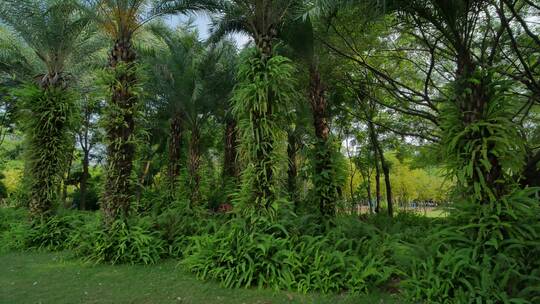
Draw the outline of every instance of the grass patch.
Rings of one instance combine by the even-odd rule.
[[[309,303],[331,304],[342,303],[399,303],[389,295],[373,294],[368,296],[343,294],[339,295],[301,294],[279,291],[252,289],[232,289],[222,288],[217,282],[201,282],[178,266],[178,262],[170,260],[152,266],[128,265],[93,265],[69,258],[69,254],[63,253],[35,252],[14,252],[0,255],[0,264],[3,268],[0,272],[0,303],[12,304],[23,303],[52,303],[56,304],[67,303],[168,303],[185,304],[189,303],[252,304]]]

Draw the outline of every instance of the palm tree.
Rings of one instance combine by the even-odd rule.
[[[314,27],[309,16],[302,20],[294,19],[290,19],[283,31],[281,35],[283,39],[292,49],[294,58],[306,67],[309,72],[309,85],[307,94],[309,102],[313,124],[313,128],[316,140],[314,147],[315,152],[313,181],[315,193],[315,197],[318,203],[321,215],[325,217],[330,217],[335,215],[335,204],[338,198],[339,188],[335,183],[335,177],[332,171],[332,153],[333,145],[331,141],[330,134],[328,107],[328,103],[325,85],[320,72],[315,39],[314,40],[315,32]]]
[[[132,191],[131,176],[135,151],[134,138],[135,124],[140,86],[137,75],[137,56],[133,43],[133,39],[143,25],[160,15],[212,8],[212,2],[203,0],[166,0],[158,1],[136,0],[88,0],[89,11],[113,41],[113,45],[109,53],[108,68],[111,76],[110,89],[110,98],[108,102],[106,133],[108,167],[106,171],[106,179],[102,205],[106,223],[109,224],[120,217],[128,215]]]
[[[328,117],[326,91],[319,69],[315,49],[313,26],[309,18],[300,21],[295,14],[304,3],[300,1],[284,1],[265,7],[267,11],[263,9],[254,9],[262,4],[254,0],[251,4],[251,10],[247,9],[248,6],[236,3],[225,8],[223,16],[215,22],[213,37],[216,39],[229,32],[243,32],[249,34],[255,41],[257,46],[266,58],[271,55],[271,45],[278,37],[294,50],[293,56],[308,67],[310,78],[308,95],[312,111],[313,123],[317,141],[315,147],[318,156],[315,162],[315,171],[314,186],[321,214],[325,216],[332,216],[335,212],[335,204],[339,190],[332,184],[331,163],[331,144],[329,140],[330,131]],[[262,31],[252,19],[262,19],[256,15],[280,16],[263,28],[268,28],[268,32]],[[268,111],[271,116],[271,106]]]
[[[220,14],[214,21],[213,36],[216,40],[230,32],[240,32],[247,33],[255,42],[256,52],[246,57],[239,74],[241,85],[237,88],[234,108],[237,109],[237,115],[243,122],[239,123],[239,130],[242,138],[243,154],[247,159],[248,165],[243,175],[244,183],[251,193],[246,200],[260,210],[268,210],[272,203],[275,190],[273,175],[276,168],[275,148],[276,144],[276,134],[279,129],[276,123],[279,109],[286,103],[286,99],[291,99],[291,92],[287,92],[287,88],[291,86],[291,79],[269,79],[270,81],[263,84],[260,80],[271,76],[271,65],[275,65],[275,69],[283,69],[283,75],[290,75],[289,61],[279,59],[272,61],[274,54],[274,46],[280,30],[287,16],[294,12],[299,1],[295,0],[233,0],[220,3]],[[277,92],[272,86],[281,82],[285,85]],[[254,85],[262,85],[256,91]]]
[[[163,111],[167,113],[170,120],[169,143],[169,183],[174,186],[180,171],[180,158],[182,137],[184,132],[189,131],[187,167],[190,178],[189,185],[192,203],[197,203],[199,199],[200,173],[201,156],[203,152],[202,139],[202,130],[217,107],[228,102],[233,85],[233,67],[230,61],[234,62],[235,50],[230,43],[225,43],[219,47],[206,47],[198,38],[198,34],[188,27],[178,29],[174,31],[160,24],[150,26],[151,31],[164,42],[165,47],[153,52],[151,57],[147,59],[154,68],[153,73],[154,84],[156,93],[163,102]]]
[[[77,62],[94,49],[88,45],[92,33],[89,29],[90,20],[82,12],[77,1],[73,0],[5,0],[0,3],[0,19],[14,35],[7,39],[17,43],[10,45],[2,45],[0,56],[4,72],[17,74],[23,80],[33,79],[35,84],[27,86],[19,92],[19,97],[24,103],[22,107],[26,118],[24,122],[27,144],[27,158],[26,169],[30,200],[29,205],[32,216],[37,217],[50,213],[57,197],[58,184],[65,169],[72,145],[75,110],[75,97],[69,87],[71,83],[70,72],[73,72]],[[27,47],[32,53],[24,51]]]
[[[151,31],[165,42],[166,47],[156,53],[153,64],[155,68],[154,73],[158,93],[165,102],[164,109],[170,114],[169,149],[169,182],[173,189],[179,175],[181,166],[180,161],[182,137],[185,131],[189,131],[188,156],[188,171],[193,182],[192,198],[195,198],[200,179],[198,172],[200,153],[200,134],[201,120],[206,119],[208,112],[200,108],[207,106],[198,103],[201,93],[201,79],[197,69],[198,56],[204,51],[203,47],[195,32],[181,31],[175,32],[163,26],[152,26]]]
[[[215,64],[208,65],[205,74],[205,78],[208,88],[205,93],[210,95],[215,101],[215,106],[213,110],[213,117],[220,123],[225,124],[223,172],[223,180],[225,184],[236,181],[239,175],[239,166],[237,149],[238,143],[238,134],[237,121],[232,112],[232,104],[231,99],[234,86],[236,82],[236,73],[238,61],[237,47],[233,43],[227,40],[223,40],[218,44],[212,47],[211,56],[207,57],[213,59]]]
[[[220,2],[218,8],[220,14],[214,21],[213,35],[214,39],[223,37],[225,34],[233,32],[240,32],[248,34],[254,41],[261,54],[267,59],[271,57],[273,53],[273,45],[287,16],[294,13],[301,1],[296,0],[233,0]]]
[[[334,216],[336,208],[335,204],[340,192],[339,186],[333,183],[332,164],[332,155],[333,149],[330,134],[328,108],[328,101],[325,84],[320,71],[315,39],[315,26],[310,18],[316,16],[325,19],[332,19],[328,16],[335,15],[338,10],[353,6],[361,6],[363,12],[374,17],[379,15],[386,10],[386,1],[374,0],[351,1],[345,0],[317,0],[306,2],[300,11],[304,14],[300,20],[293,20],[283,36],[286,41],[293,49],[297,58],[309,69],[309,100],[312,112],[314,130],[317,141],[315,147],[318,156],[315,162],[314,182],[320,213],[324,216]]]

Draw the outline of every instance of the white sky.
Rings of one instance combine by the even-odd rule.
[[[211,22],[210,17],[206,14],[198,14],[194,15],[177,15],[173,16],[165,17],[166,22],[172,26],[176,26],[180,23],[188,21],[190,17],[192,18],[201,38],[203,39],[207,39],[209,35]],[[236,43],[238,48],[242,48],[250,41],[250,37],[246,35],[242,34],[231,34],[231,36]]]

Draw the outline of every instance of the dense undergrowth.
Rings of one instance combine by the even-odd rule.
[[[86,212],[65,212],[31,224],[25,210],[12,208],[0,208],[0,227],[2,250],[26,250],[31,249],[68,250],[87,261],[105,263],[153,264],[164,258],[178,258],[185,267],[204,280],[211,279],[221,281],[225,287],[263,287],[304,292],[313,291],[327,293],[343,292],[366,293],[375,290],[400,293],[412,302],[445,303],[483,303],[486,299],[494,303],[536,303],[540,298],[540,251],[538,213],[540,208],[532,191],[522,191],[506,197],[498,204],[475,206],[469,203],[462,206],[447,219],[433,219],[402,212],[392,219],[384,215],[362,216],[341,216],[323,224],[313,216],[298,216],[292,213],[281,214],[274,220],[259,216],[238,216],[191,209],[182,203],[177,203],[157,213],[148,212],[145,216],[116,221],[107,232],[99,216]]]
[[[231,214],[218,214],[189,208],[183,204],[166,209],[162,213],[116,221],[107,232],[99,216],[91,213],[73,211],[55,215],[45,220],[31,224],[24,209],[1,208],[1,222],[2,250],[25,250],[30,249],[69,250],[80,257],[91,262],[152,264],[163,258],[182,258],[182,264],[202,279],[218,279],[227,287],[245,287],[256,286],[301,291],[337,292],[341,291],[366,292],[374,288],[389,288],[401,274],[395,263],[394,255],[398,250],[400,236],[380,230],[374,223],[386,221],[385,217],[381,216],[364,221],[354,217],[342,217],[327,225],[325,235],[320,235],[321,224],[313,217],[288,214],[283,221],[274,221],[260,217],[236,217]],[[396,222],[414,222],[421,226],[433,224],[415,215],[401,214]],[[405,229],[394,229],[401,234],[416,234],[425,229],[411,226]]]
[[[410,298],[418,300],[424,299],[436,303],[538,303],[540,299],[540,222],[538,218],[540,211],[536,190],[526,189],[509,194],[496,203],[481,205],[466,202],[457,207],[461,210],[450,217],[449,222],[430,233],[421,252],[417,249],[414,254],[420,258],[414,260],[404,287]]]

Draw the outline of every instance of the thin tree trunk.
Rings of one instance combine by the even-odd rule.
[[[297,186],[297,163],[296,159],[297,155],[297,142],[296,137],[291,131],[288,135],[287,156],[288,154],[287,186],[290,199],[294,202],[295,208],[297,210],[297,195],[298,191]]]
[[[237,139],[237,124],[235,119],[229,118],[226,122],[225,138],[224,159],[224,170],[225,176],[229,178],[235,179],[239,176],[239,171],[237,161],[237,148],[238,144]]]
[[[139,202],[140,202],[143,190],[146,183],[146,180],[150,171],[151,162],[152,162],[151,158],[145,161],[147,162],[145,163],[144,168],[139,178],[139,185],[141,185],[138,190],[136,196],[136,201]]]
[[[538,162],[540,162],[540,152],[535,153],[530,153],[527,155],[526,162],[523,168],[522,173],[523,178],[519,181],[523,188],[524,187],[540,187],[540,169],[538,169]]]
[[[170,123],[170,127],[169,156],[168,177],[171,190],[174,190],[176,185],[177,179],[180,174],[181,162],[180,163],[181,153],[181,147],[182,137],[183,131],[182,118],[180,113],[176,113]]]
[[[367,178],[367,193],[368,203],[369,213],[371,214],[373,213],[372,202],[371,185],[370,186],[371,180],[370,175],[368,175]]]
[[[388,212],[389,216],[392,217],[393,215],[393,204],[392,193],[390,177],[389,167],[384,157],[384,153],[377,140],[377,148],[381,162],[381,164],[384,176],[387,200]]]
[[[65,175],[63,176],[62,185],[61,198],[60,202],[61,201],[65,208],[71,207],[67,205],[67,193],[68,183],[70,176],[73,159],[73,150],[75,149],[72,149],[69,157],[68,162],[66,169]]]
[[[107,160],[108,160],[105,184],[105,190],[102,203],[105,223],[109,225],[118,218],[127,216],[130,208],[130,202],[132,198],[132,188],[131,177],[135,147],[133,140],[135,125],[134,113],[137,101],[137,95],[133,91],[137,81],[135,68],[136,54],[132,47],[131,36],[116,39],[114,46],[109,55],[109,67],[115,75],[115,80],[111,87],[112,95],[110,101],[110,113],[107,119],[108,124],[106,128],[108,145],[107,150]]]
[[[80,183],[80,200],[79,209],[82,210],[86,210],[87,208],[86,204],[87,194],[87,185],[89,177],[89,151],[85,150],[83,150],[83,155],[82,166],[83,170]]]
[[[380,187],[380,168],[378,155],[375,159],[375,167],[376,175],[375,173],[376,192],[376,200],[375,213],[379,213],[380,211],[381,194]]]
[[[140,180],[140,184],[143,185],[145,184],[145,181],[147,177],[150,170],[151,163],[151,159],[150,159],[148,160],[147,160],[142,174],[141,175]]]
[[[191,200],[192,204],[198,204],[200,197],[200,171],[199,173],[200,165],[200,159],[201,155],[200,146],[200,132],[198,127],[194,127],[191,132],[189,144],[189,160],[188,167],[190,176],[191,188]]]
[[[89,175],[89,168],[90,148],[91,150],[89,139],[89,129],[91,117],[91,111],[89,103],[88,96],[86,96],[86,101],[83,105],[84,116],[82,133],[79,133],[79,143],[83,152],[82,167],[83,170],[80,182],[80,197],[78,209],[83,210],[87,210],[86,198],[87,200],[87,190]]]
[[[372,114],[368,119],[368,131],[370,139],[370,143],[372,148],[373,153],[375,162],[375,169],[376,177],[375,175],[376,189],[376,201],[377,203],[375,208],[375,212],[378,213],[380,212],[380,197],[381,199],[380,190],[380,163],[382,163],[380,156],[379,150],[378,148],[379,146],[373,123],[371,122]]]

